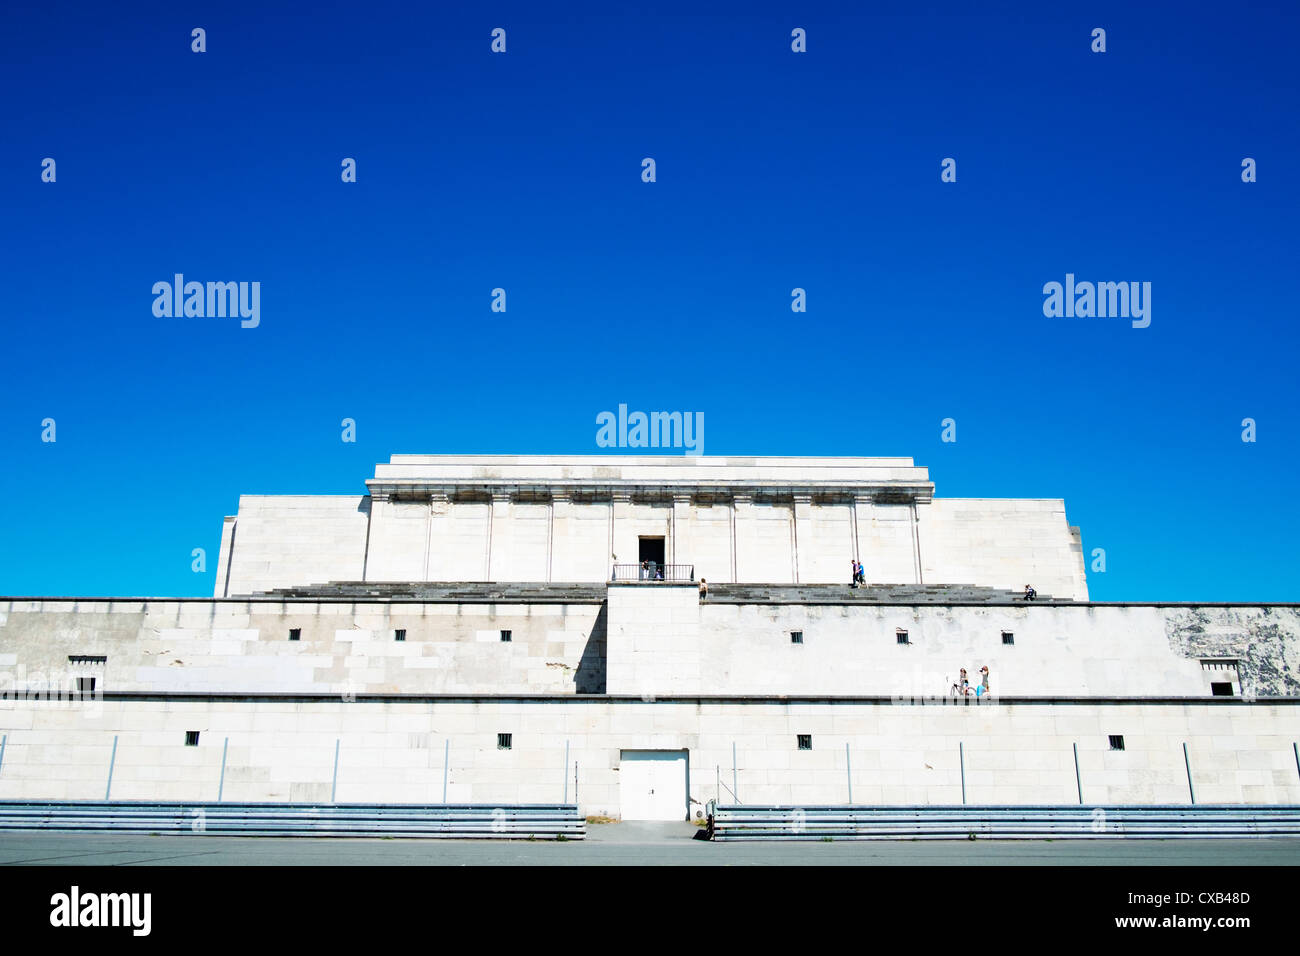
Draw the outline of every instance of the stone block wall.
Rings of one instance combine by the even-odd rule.
[[[797,602],[701,603],[694,584],[611,584],[606,603],[448,601],[364,602],[292,600],[175,601],[15,600],[0,603],[0,693],[22,681],[95,677],[101,690],[302,693],[622,694],[817,695],[928,697],[944,695],[965,666],[972,683],[987,664],[994,694],[1019,697],[1209,696],[1213,683],[1228,683],[1236,696],[1300,696],[1300,611],[1294,606],[1093,605],[899,605]]]
[[[1057,598],[1086,601],[1087,589],[1079,543],[1066,522],[1060,500],[938,499],[901,503],[856,499],[737,494],[733,497],[664,496],[652,501],[625,494],[603,499],[522,499],[503,493],[487,501],[432,496],[426,500],[243,496],[237,516],[227,519],[215,593],[218,598],[331,581],[413,581],[599,582],[607,580],[613,562],[636,564],[640,537],[663,537],[669,561],[694,566],[696,575],[717,583],[848,583],[853,558],[863,561],[869,582],[885,584],[968,584],[1020,590],[1027,583]]]
[[[358,694],[375,693],[602,693],[605,685],[605,616],[601,604],[377,603],[262,601],[110,601],[49,600],[0,602],[0,694],[53,681],[65,687],[78,676],[95,676],[99,691]],[[70,659],[106,657],[103,663]],[[501,641],[502,630],[510,631],[510,642]],[[395,640],[399,629],[406,630],[404,641]]]
[[[619,766],[622,750],[687,750],[692,815],[718,795],[717,777],[731,785],[734,742],[739,796],[745,803],[799,805],[846,803],[850,780],[855,804],[960,804],[962,783],[959,748],[964,752],[968,804],[1078,804],[1073,745],[1078,745],[1082,801],[1085,805],[1190,803],[1182,746],[1187,743],[1197,803],[1300,804],[1300,781],[1291,744],[1300,737],[1300,704],[1260,702],[999,702],[968,706],[880,701],[664,699],[499,699],[441,701],[103,700],[95,708],[51,701],[0,706],[5,752],[0,768],[0,799],[104,799],[114,736],[118,741],[112,788],[113,799],[215,801],[227,739],[224,800],[328,801],[333,785],[335,744],[339,744],[337,799],[342,802],[440,802],[443,798],[444,748],[449,740],[447,801],[482,803],[558,802],[575,787],[585,813],[620,816]],[[185,746],[186,731],[199,731],[198,746]],[[798,749],[799,734],[811,735],[811,750]],[[1111,735],[1124,737],[1124,750],[1111,749]],[[511,734],[511,749],[497,745],[501,733]]]

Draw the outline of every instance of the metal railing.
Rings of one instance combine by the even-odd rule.
[[[120,801],[7,801],[0,801],[0,830],[177,833],[200,835],[508,839],[584,839],[585,819],[574,804],[493,806],[484,804],[423,805],[234,803],[228,802],[163,803]]]
[[[715,840],[761,840],[988,839],[1231,838],[1300,836],[1300,806],[1221,805],[1083,806],[761,806],[713,805],[709,807],[709,836]]]
[[[647,562],[643,564],[613,564],[610,581],[622,583],[636,582],[655,583],[663,583],[667,582],[684,583],[694,582],[694,566],[689,564],[660,564],[653,562]]]

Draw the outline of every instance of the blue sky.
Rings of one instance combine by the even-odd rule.
[[[0,207],[3,211],[4,374],[0,379],[0,488],[10,506],[0,529],[0,593],[14,595],[211,595],[222,521],[243,493],[354,493],[391,453],[597,453],[595,415],[618,407],[704,412],[707,454],[905,455],[930,468],[940,497],[1061,497],[1088,550],[1105,548],[1107,571],[1088,575],[1095,600],[1296,601],[1296,414],[1297,14],[1266,5],[929,5],[921,16],[825,4],[642,5],[625,10],[496,3],[443,11],[382,2],[271,8],[264,4],[27,5],[6,10],[0,32]],[[194,280],[261,282],[261,325],[244,330],[235,319],[154,317],[152,285],[179,272]],[[1151,327],[1136,330],[1123,318],[1045,318],[1042,287],[1070,272],[1082,280],[1151,282]],[[492,28],[507,29],[507,53],[490,53]],[[191,572],[191,549],[207,548],[208,572]],[[340,182],[342,158],[357,159],[357,183]],[[207,29],[207,52],[191,53],[191,28]],[[792,28],[807,30],[807,53],[790,51]],[[942,158],[957,160],[957,182],[940,182]],[[1258,182],[1241,182],[1242,158],[1257,160]],[[807,290],[807,313],[791,313],[793,288]],[[1093,27],[1107,30],[1107,52],[1090,51]],[[357,421],[357,442],[340,441],[342,418]],[[41,182],[42,158],[56,159],[56,183]],[[642,158],[655,158],[657,182],[641,182]],[[957,442],[941,442],[942,419],[957,421]],[[495,287],[507,291],[506,313],[489,309]],[[1241,441],[1243,418],[1257,421],[1257,442]],[[44,418],[56,420],[56,442],[41,442]]]

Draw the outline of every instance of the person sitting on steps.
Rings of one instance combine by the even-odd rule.
[[[1029,602],[1035,600],[1037,591],[1030,584],[1025,585],[1024,601]]]

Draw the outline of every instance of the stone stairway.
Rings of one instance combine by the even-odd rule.
[[[512,601],[540,603],[599,602],[605,599],[605,583],[489,582],[329,582],[255,592],[250,596],[287,599],[384,600],[404,600],[438,602],[458,602]]]
[[[255,592],[250,596],[282,599],[389,600],[447,602],[593,603],[605,600],[606,583],[488,582],[329,582]],[[995,605],[1024,604],[1022,592],[963,584],[872,584],[854,589],[845,584],[709,584],[708,603],[742,604],[763,603],[781,604],[824,603],[905,604],[980,604]],[[1034,603],[1072,603],[1040,593]],[[665,585],[658,582],[640,582],[636,586],[661,587]]]
[[[1024,604],[1022,591],[999,589],[968,584],[874,584],[853,588],[846,584],[723,584],[709,584],[708,603],[748,604],[753,603],[796,604],[805,603],[926,604],[986,604],[991,605]],[[1033,603],[1072,603],[1039,592]]]

